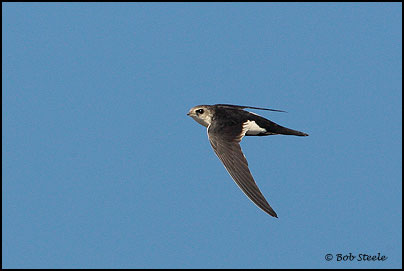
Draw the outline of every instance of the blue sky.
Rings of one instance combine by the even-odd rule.
[[[401,268],[402,263],[402,3],[301,4],[293,3],[117,3],[73,3],[3,3],[2,33],[2,129],[2,252],[4,268]],[[258,209],[237,187],[211,149],[205,129],[185,115],[194,105],[224,103],[283,109],[289,113],[254,111],[282,125],[309,133],[310,137],[274,136],[245,138],[241,144],[257,184],[279,216],[277,220]],[[359,254],[379,255],[388,257],[385,261],[358,261]],[[357,256],[354,260],[338,261],[337,254],[346,255]],[[331,261],[324,260],[327,253],[334,257]]]

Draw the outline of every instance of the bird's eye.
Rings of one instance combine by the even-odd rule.
[[[203,109],[200,109],[196,110],[196,113],[199,114],[203,114],[204,112],[204,110]]]

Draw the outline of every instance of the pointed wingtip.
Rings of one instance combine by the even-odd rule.
[[[278,218],[278,217],[275,211],[273,209],[271,210],[264,210],[266,213],[273,217]]]

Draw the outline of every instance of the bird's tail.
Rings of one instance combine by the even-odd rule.
[[[266,130],[267,132],[260,135],[273,135],[280,134],[287,135],[304,136],[308,136],[308,134],[303,132],[287,128],[277,124],[276,123],[266,119],[264,119],[263,123],[261,123]]]
[[[308,136],[308,134],[303,132],[291,129],[281,126],[277,125],[279,126],[274,129],[272,129],[271,133],[276,134],[290,135],[301,136]]]

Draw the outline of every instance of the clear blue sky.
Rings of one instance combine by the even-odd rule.
[[[4,268],[401,268],[402,262],[402,3],[305,4],[287,3],[153,3],[73,3],[3,3],[2,20],[2,90],[2,252]],[[234,183],[210,147],[205,128],[185,115],[194,105],[226,103],[283,109],[289,113],[254,111],[282,125],[309,133],[307,138],[287,136],[251,137],[243,139],[242,146],[257,184],[280,217],[272,218],[250,202]],[[386,255],[386,261],[337,261],[337,254],[350,254]],[[331,253],[335,258],[326,262],[325,255]]]

